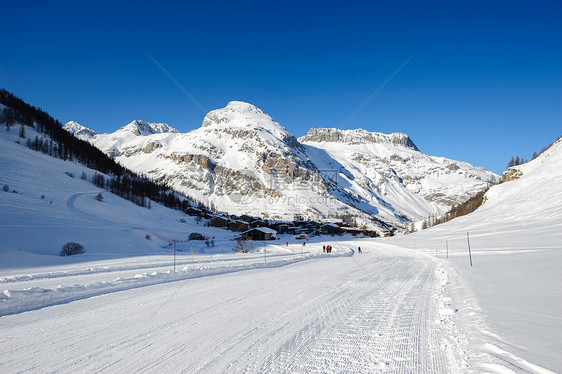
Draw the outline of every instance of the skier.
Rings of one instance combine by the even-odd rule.
[[[326,247],[327,246],[323,245],[323,253],[326,253]]]
[[[361,247],[358,247],[358,253],[362,253]]]

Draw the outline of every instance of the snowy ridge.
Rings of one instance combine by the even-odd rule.
[[[406,134],[394,133],[388,135],[360,130],[311,129],[306,136],[298,139],[263,111],[248,103],[232,101],[226,107],[208,112],[199,128],[183,135],[175,131],[152,132],[154,128],[136,121],[111,134],[96,135],[88,140],[120,163],[136,172],[167,183],[195,200],[233,214],[246,214],[282,220],[292,220],[299,216],[308,219],[325,219],[345,215],[355,216],[359,224],[378,229],[384,224],[400,228],[410,221],[419,221],[431,215],[444,214],[452,205],[465,201],[485,187],[496,176],[492,173],[462,162],[424,155]]]
[[[418,151],[417,147],[410,138],[406,134],[400,133],[385,134],[367,131],[362,129],[352,130],[341,130],[333,128],[314,128],[309,130],[306,135],[298,139],[301,143],[312,142],[320,143],[321,142],[342,143],[350,145],[369,143],[381,143],[392,144],[405,147],[413,150]]]
[[[178,133],[179,131],[164,123],[150,123],[138,120],[136,120],[123,127],[118,130],[118,132],[130,132],[137,136],[146,136],[155,134],[160,133]]]

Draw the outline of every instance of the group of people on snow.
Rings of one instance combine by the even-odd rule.
[[[332,246],[330,245],[326,246],[325,244],[323,247],[323,253],[331,253],[332,250]]]

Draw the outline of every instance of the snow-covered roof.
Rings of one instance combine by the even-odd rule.
[[[268,234],[276,234],[277,232],[278,231],[265,227],[259,227],[257,228],[253,228],[242,233],[243,234],[253,231],[259,231]]]
[[[236,219],[238,220],[232,220],[231,223],[235,223],[248,225],[248,222],[242,220]]]

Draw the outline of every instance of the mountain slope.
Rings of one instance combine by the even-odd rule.
[[[557,372],[562,372],[562,364],[558,350],[562,345],[562,313],[562,292],[558,286],[562,281],[562,273],[559,265],[562,261],[562,140],[558,140],[552,147],[530,162],[510,169],[519,171],[520,178],[491,187],[487,193],[485,203],[474,212],[451,221],[395,240],[396,244],[443,257],[448,249],[447,263],[453,266],[451,282],[454,290],[453,298],[465,301],[456,305],[468,323],[469,339],[488,342],[472,348],[481,354],[498,357],[505,362],[532,372],[549,372],[535,367],[530,362]],[[470,266],[468,248],[470,242],[473,266]]]
[[[77,241],[85,246],[86,253],[78,258],[92,260],[102,255],[137,255],[143,252],[163,252],[162,245],[167,245],[171,239],[184,240],[189,233],[197,231],[210,236],[233,236],[224,231],[204,227],[178,210],[169,209],[153,202],[150,209],[136,205],[94,185],[90,180],[98,172],[73,161],[66,161],[29,149],[18,136],[16,129],[6,133],[5,126],[0,126],[0,186],[8,186],[8,192],[0,190],[0,210],[1,218],[0,231],[0,262],[3,268],[21,265],[32,266],[36,260],[39,264],[52,263],[65,263],[69,261],[57,256],[63,244],[70,241]],[[26,130],[28,137],[43,136],[29,126]],[[95,196],[101,192],[104,201],[96,201]],[[145,239],[146,235],[152,236],[150,240]]]
[[[311,129],[306,136],[299,138],[300,142],[315,149],[322,149],[334,160],[345,168],[351,174],[342,176],[350,181],[350,188],[358,195],[369,200],[380,198],[393,207],[415,221],[422,219],[432,214],[439,215],[449,210],[451,206],[466,200],[480,191],[495,177],[493,173],[466,163],[439,157],[428,156],[420,152],[416,146],[406,134],[396,133],[388,135],[360,130]]]
[[[401,227],[408,221],[416,221],[433,214],[440,214],[479,191],[493,178],[494,174],[468,164],[423,155],[405,133],[388,135],[361,130],[343,131],[332,129],[313,129],[300,141],[268,115],[253,105],[241,102],[230,102],[227,107],[212,111],[205,116],[201,127],[186,134],[169,131],[153,133],[118,130],[114,133],[92,136],[76,135],[89,141],[122,164],[137,172],[166,183],[196,200],[232,214],[247,214],[285,220],[297,218],[320,219],[354,216],[360,224],[372,227],[390,226]]]

